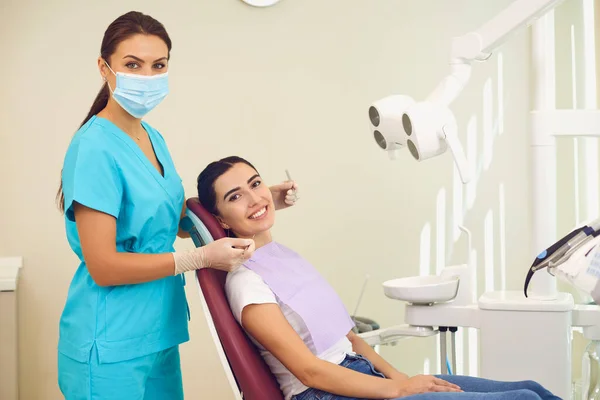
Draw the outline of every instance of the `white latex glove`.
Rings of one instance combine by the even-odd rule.
[[[276,210],[279,210],[294,206],[299,199],[298,192],[298,186],[296,182],[292,181],[286,181],[276,185],[274,185],[269,188],[272,194],[275,207]]]
[[[285,203],[290,206],[293,206],[300,198],[298,194],[298,187],[296,183],[292,181],[292,188],[290,189],[286,192]]]
[[[175,261],[175,268],[174,275],[203,268],[213,268],[229,272],[236,269],[247,260],[251,257],[255,249],[255,244],[252,239],[222,238],[205,246],[182,252],[178,252],[172,253]]]

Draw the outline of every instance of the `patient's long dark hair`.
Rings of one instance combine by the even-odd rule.
[[[197,189],[199,201],[204,207],[208,211],[214,215],[218,215],[218,211],[216,207],[216,193],[214,188],[214,184],[216,180],[230,169],[236,164],[243,163],[249,166],[258,173],[257,169],[248,161],[238,156],[231,156],[211,163],[201,172],[197,179]]]

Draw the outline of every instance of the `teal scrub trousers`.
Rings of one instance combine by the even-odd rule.
[[[113,363],[99,363],[97,351],[95,345],[92,349],[89,362],[83,363],[58,353],[59,375],[58,380],[60,389],[66,400],[180,400],[184,398],[178,346],[145,356],[125,361]]]

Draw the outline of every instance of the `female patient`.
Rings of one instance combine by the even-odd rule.
[[[227,275],[226,290],[232,313],[256,345],[278,382],[286,400],[340,399],[394,399],[398,398],[419,400],[436,399],[512,399],[559,399],[537,383],[530,381],[508,383],[461,376],[408,376],[396,370],[359,337],[352,332],[353,324],[341,301],[332,288],[307,261],[281,244],[273,241],[270,229],[274,225],[275,213],[271,192],[254,167],[245,160],[234,156],[209,164],[198,178],[199,199],[206,209],[214,215],[230,236],[254,239],[257,248],[245,265]]]

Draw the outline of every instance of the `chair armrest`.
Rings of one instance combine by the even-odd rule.
[[[371,346],[388,344],[398,340],[413,337],[427,337],[436,335],[438,331],[431,327],[421,327],[404,324],[362,333],[358,334],[365,342]]]

